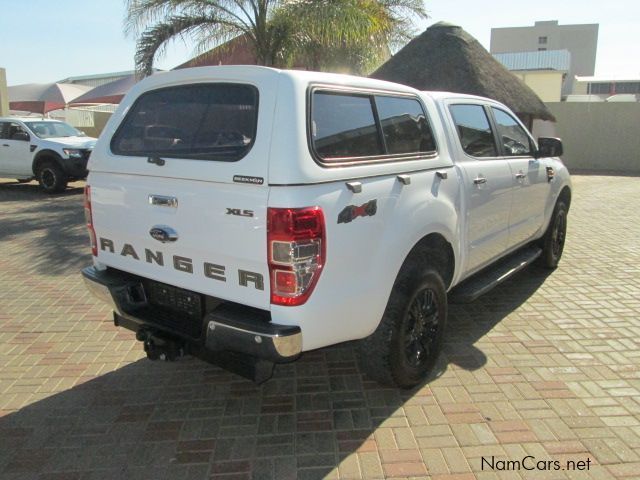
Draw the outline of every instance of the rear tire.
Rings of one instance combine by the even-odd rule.
[[[66,189],[68,181],[68,177],[59,165],[52,161],[47,161],[40,166],[37,173],[37,178],[40,185],[45,191],[50,194],[63,192]]]
[[[566,238],[567,218],[568,209],[565,203],[560,199],[556,205],[553,212],[550,223],[547,230],[541,240],[541,246],[543,250],[539,260],[540,265],[549,269],[556,269],[562,255]]]
[[[389,385],[405,388],[414,387],[426,379],[435,365],[442,347],[447,317],[447,307],[446,288],[440,274],[431,268],[419,272],[414,268],[403,267],[395,283],[380,324],[373,334],[359,342],[359,355],[363,369],[369,377],[384,385]]]

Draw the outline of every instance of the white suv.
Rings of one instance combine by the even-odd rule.
[[[96,139],[90,137],[64,122],[46,119],[6,117],[0,119],[0,177],[14,178],[23,183],[36,178],[44,190],[51,194],[63,191],[69,181],[85,178],[88,173],[86,167],[89,156],[95,145]]]
[[[406,388],[421,382],[434,364],[444,336],[448,301],[470,301],[533,261],[555,269],[562,253],[571,197],[570,175],[560,159],[563,144],[556,138],[534,140],[516,116],[503,105],[486,98],[442,92],[420,92],[406,86],[359,77],[252,67],[191,68],[151,77],[134,86],[109,121],[90,159],[85,202],[86,217],[92,245],[93,265],[82,271],[90,290],[113,306],[115,325],[135,331],[150,358],[170,359],[187,352],[263,382],[269,376],[274,363],[294,360],[301,352],[358,339],[364,367],[372,378]]]

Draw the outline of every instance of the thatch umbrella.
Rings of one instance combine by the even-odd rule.
[[[506,105],[527,123],[533,119],[556,120],[537,95],[522,81],[510,72],[491,55],[479,42],[460,27],[444,22],[440,22],[433,25],[420,35],[411,41],[371,75],[371,77],[408,85],[421,90],[435,90],[469,94],[489,97]]]

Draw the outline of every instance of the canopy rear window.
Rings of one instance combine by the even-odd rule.
[[[258,90],[253,86],[237,84],[215,83],[172,87],[147,92],[138,98],[111,141],[111,150],[116,155],[178,158],[223,161],[237,161],[247,154],[251,148],[256,134],[258,102]]]

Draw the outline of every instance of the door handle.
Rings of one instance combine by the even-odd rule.
[[[524,179],[526,176],[527,175],[521,172],[518,173],[516,173],[515,176],[517,179]]]
[[[149,156],[147,160],[148,163],[155,164],[159,166],[161,166],[165,165],[165,160],[161,158],[158,156]]]
[[[148,197],[150,205],[154,205],[163,207],[176,208],[178,207],[178,201],[177,197],[160,195],[153,195],[153,194]]]
[[[3,144],[3,147],[8,147],[11,145],[7,144]]]
[[[485,177],[481,177],[479,176],[473,180],[474,184],[478,185],[487,183],[487,179]]]

